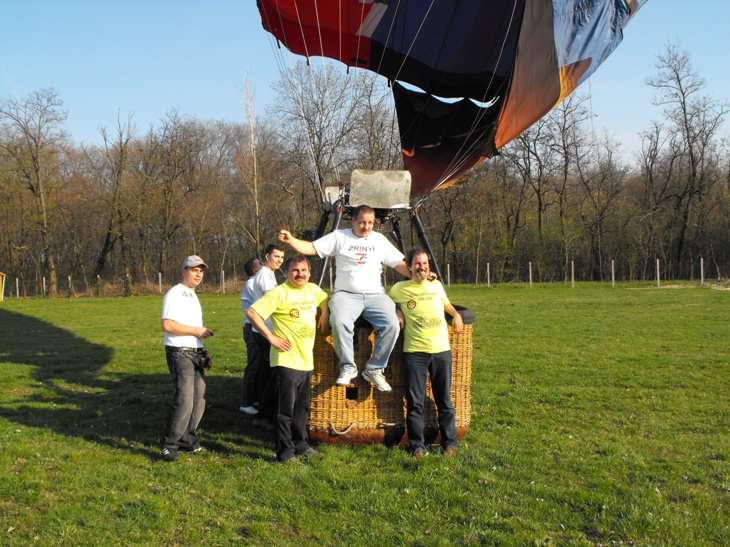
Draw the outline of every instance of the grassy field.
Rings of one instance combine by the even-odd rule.
[[[453,287],[451,299],[476,311],[472,428],[456,458],[447,460],[435,454],[416,462],[400,448],[323,446],[323,458],[303,465],[276,465],[268,437],[245,427],[237,412],[239,379],[244,361],[237,296],[201,295],[207,324],[217,332],[208,345],[216,363],[208,383],[209,406],[201,435],[207,451],[170,464],[155,459],[171,388],[160,343],[159,324],[160,297],[11,301],[0,306],[0,545],[55,544],[273,544],[436,545],[459,544],[514,545],[715,545],[730,543],[730,292],[695,288],[661,289],[583,284],[574,289],[558,286],[481,288]]]

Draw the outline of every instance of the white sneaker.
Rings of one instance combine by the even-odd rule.
[[[251,405],[247,405],[249,406],[241,406],[239,407],[239,411],[245,414],[253,416],[254,415],[258,414],[258,409]]]
[[[350,384],[353,379],[357,377],[358,373],[357,370],[347,370],[341,371],[336,381],[336,385],[346,385]]]
[[[392,389],[385,378],[382,369],[375,369],[377,370],[367,371],[367,370],[362,373],[362,377],[376,387],[379,391],[384,392],[390,392]]]

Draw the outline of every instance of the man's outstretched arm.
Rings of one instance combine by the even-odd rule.
[[[295,238],[288,230],[280,229],[278,236],[278,240],[283,243],[287,244],[300,254],[305,255],[312,256],[317,254],[312,242]]]

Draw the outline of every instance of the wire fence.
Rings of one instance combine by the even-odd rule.
[[[99,297],[145,295],[161,295],[178,282],[178,278],[171,276],[166,277],[160,272],[154,280],[135,281],[129,276],[112,279],[106,279],[99,276],[91,281],[87,278],[75,279],[71,275],[58,279],[56,295],[60,297]],[[0,272],[0,300],[13,298],[44,297],[48,296],[49,286],[46,276],[30,280]],[[481,270],[477,268],[469,280],[459,276],[455,283],[479,285],[488,288],[501,284],[526,284],[529,288],[538,283],[557,283],[553,281],[543,281],[537,278],[532,261],[528,261],[525,278],[504,279],[500,276],[494,276],[491,262],[486,262],[486,267]],[[235,274],[227,278],[225,270],[217,272],[209,272],[204,282],[197,290],[201,293],[224,294],[239,294],[246,279]],[[630,279],[624,276],[618,277],[616,261],[610,260],[610,278],[603,281],[605,285],[615,287],[617,283],[643,281],[647,280]],[[666,278],[660,259],[656,259],[654,283],[660,288],[664,284],[679,281]],[[577,279],[575,261],[570,261],[569,278],[558,282],[575,287],[578,281],[596,281],[592,279]],[[701,286],[707,286],[704,258],[699,259],[699,277],[689,279]],[[334,286],[334,269],[330,263],[327,274],[323,278],[323,286],[332,290]],[[386,286],[402,278],[386,269],[383,276],[383,281]],[[452,265],[447,263],[443,281],[449,287],[452,283]],[[319,279],[319,275],[312,274],[312,280]],[[278,279],[283,280],[284,276],[280,275]]]

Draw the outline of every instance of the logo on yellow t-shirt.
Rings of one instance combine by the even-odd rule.
[[[300,314],[299,310],[296,308],[291,308],[289,312],[289,316],[293,318],[299,318]]]
[[[411,310],[415,308],[417,304],[415,300],[412,299],[407,302],[407,308]]]

